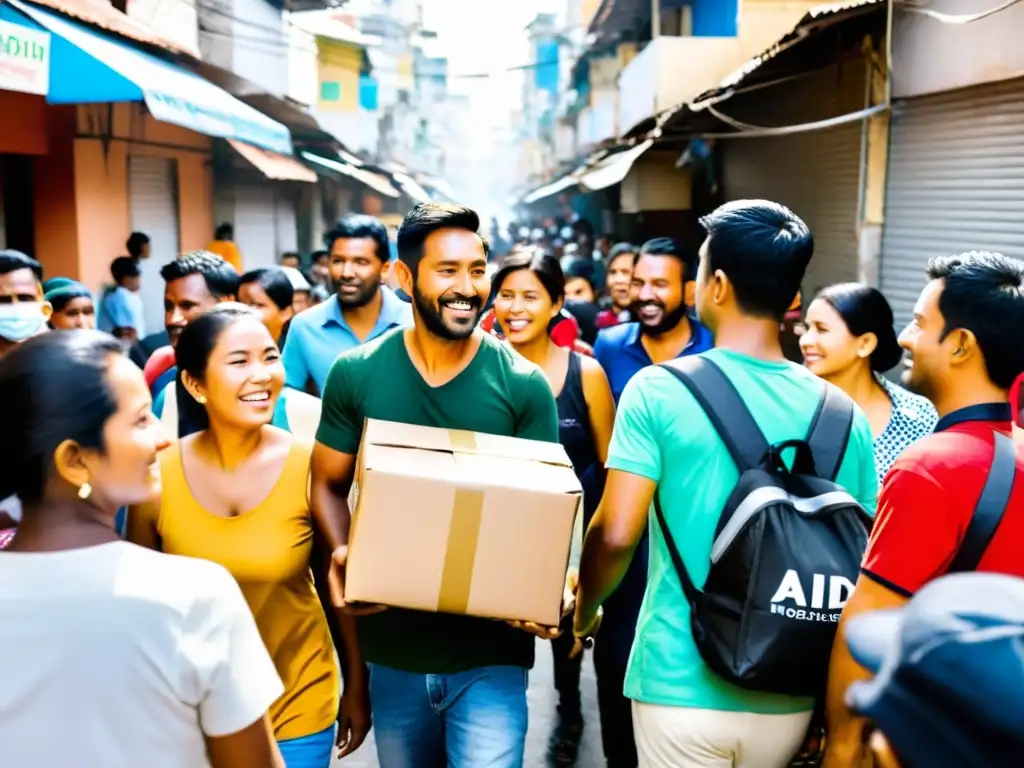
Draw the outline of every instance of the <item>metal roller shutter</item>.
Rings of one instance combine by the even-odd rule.
[[[137,155],[128,155],[130,212],[132,230],[144,233],[150,237],[150,257],[142,261],[141,296],[143,300],[147,335],[158,332],[164,327],[163,297],[164,293],[164,282],[160,274],[161,268],[178,257],[180,251],[179,238],[179,220],[177,190],[177,168],[175,159]]]
[[[909,100],[895,104],[891,126],[881,267],[881,288],[893,306],[897,327],[902,329],[911,319],[914,304],[926,281],[924,270],[929,258],[976,249],[994,250],[1015,258],[1024,258],[1024,116],[1024,80],[1018,80]]]
[[[278,256],[276,232],[277,228],[274,191],[272,184],[268,183],[259,186],[249,185],[239,185],[235,187],[235,213],[234,226],[235,240],[241,254],[244,269],[249,270],[254,268],[271,266],[277,263]]]
[[[859,279],[859,243],[857,222],[860,185],[862,125],[859,121],[824,130],[766,138],[734,139],[723,142],[723,186],[727,199],[761,198],[776,201],[789,207],[807,223],[815,239],[815,253],[804,280],[803,291],[806,297],[833,283]],[[778,94],[773,88],[750,102],[743,116],[727,108],[731,100],[722,106],[723,111],[739,119],[762,125],[787,125],[814,121],[861,110],[865,99],[864,64],[854,63],[845,67],[840,74],[834,69],[815,75],[799,84],[788,83]]]

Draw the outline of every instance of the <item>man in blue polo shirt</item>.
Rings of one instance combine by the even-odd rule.
[[[320,395],[333,362],[339,354],[377,337],[394,327],[410,325],[412,321],[411,306],[400,299],[382,283],[389,268],[390,250],[388,234],[382,223],[369,215],[350,215],[341,220],[325,237],[329,258],[328,270],[337,296],[295,316],[291,323],[283,351],[286,386]]]
[[[694,303],[694,292],[698,261],[695,254],[688,253],[672,238],[656,238],[645,243],[635,257],[630,291],[632,314],[639,320],[600,330],[594,349],[595,356],[607,374],[616,403],[630,379],[645,367],[683,356],[700,353],[714,347],[711,332],[689,314],[688,310]],[[623,692],[626,669],[647,582],[648,539],[646,532],[637,548],[626,575],[614,593],[604,604],[605,613],[600,641],[595,645],[594,659],[597,675],[604,752],[610,768],[635,768],[637,761],[632,725],[631,704]]]
[[[687,355],[700,353],[714,347],[711,333],[687,312],[693,303],[697,264],[696,256],[684,252],[680,245],[671,238],[656,238],[645,243],[635,258],[631,287],[632,313],[638,320],[602,330],[599,334],[594,349],[595,355],[607,374],[616,402],[630,379],[644,367]]]

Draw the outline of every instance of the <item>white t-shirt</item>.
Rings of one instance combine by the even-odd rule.
[[[222,736],[240,731],[258,720],[284,689],[236,582],[224,568],[212,562],[158,553],[123,541],[53,554],[0,551],[0,765],[58,768],[72,764],[86,768],[203,768],[209,766],[203,735]]]

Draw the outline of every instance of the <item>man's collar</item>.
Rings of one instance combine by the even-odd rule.
[[[935,432],[940,432],[966,422],[1011,422],[1013,418],[1012,408],[1008,402],[993,402],[991,403],[981,403],[965,407],[952,412],[941,418],[936,425]]]
[[[400,324],[403,318],[402,314],[403,310],[407,305],[387,286],[381,285],[379,289],[381,293],[381,304],[376,326],[384,325],[391,326]],[[322,322],[323,326],[334,323],[348,330],[349,326],[345,318],[337,294],[333,294],[327,301],[327,305]]]

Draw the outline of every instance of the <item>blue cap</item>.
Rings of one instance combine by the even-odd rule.
[[[876,675],[872,680],[852,684],[845,695],[850,709],[870,719],[886,738],[903,768],[933,768],[937,766],[1020,766],[1024,752],[1024,579],[989,573],[965,573],[943,577],[923,587],[903,609],[878,611],[852,618],[846,628],[846,642],[855,661]]]

